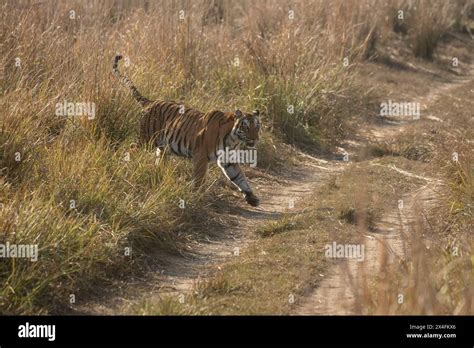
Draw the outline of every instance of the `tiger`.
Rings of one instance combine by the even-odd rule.
[[[139,138],[141,144],[150,144],[155,147],[161,152],[168,149],[172,154],[190,159],[193,163],[193,183],[195,188],[199,189],[204,183],[209,164],[217,163],[227,179],[231,181],[243,195],[248,204],[255,207],[260,204],[260,200],[254,193],[244,173],[238,163],[226,163],[222,156],[218,156],[220,151],[239,150],[242,144],[255,149],[259,141],[261,129],[260,111],[256,110],[250,113],[239,110],[232,112],[227,112],[215,110],[204,113],[192,108],[187,108],[183,105],[174,101],[156,100],[151,100],[143,96],[129,78],[118,70],[118,64],[123,56],[117,55],[114,60],[113,67],[113,73],[122,85],[130,90],[133,97],[143,107],[143,116],[140,121],[140,133]]]

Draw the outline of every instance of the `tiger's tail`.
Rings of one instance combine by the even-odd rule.
[[[113,69],[113,71],[115,75],[119,80],[122,85],[130,89],[134,98],[144,107],[152,103],[152,101],[142,95],[127,76],[121,74],[119,70],[118,69],[118,62],[123,58],[121,55],[117,55],[114,60]]]

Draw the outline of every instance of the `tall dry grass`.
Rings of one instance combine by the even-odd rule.
[[[5,259],[0,262],[0,312],[5,313],[52,313],[69,307],[69,294],[83,294],[101,281],[136,270],[138,262],[147,255],[159,258],[169,252],[182,253],[185,242],[210,228],[206,218],[216,188],[209,183],[211,193],[198,194],[190,191],[188,162],[174,160],[156,165],[154,154],[130,146],[136,141],[140,109],[125,90],[121,89],[110,74],[114,54],[121,53],[130,60],[130,66],[122,67],[146,96],[178,100],[204,111],[218,108],[227,110],[259,108],[265,112],[264,122],[267,126],[261,148],[262,153],[274,156],[273,144],[281,139],[311,149],[326,150],[347,134],[351,116],[362,114],[366,104],[365,92],[352,83],[351,66],[359,60],[370,58],[387,28],[387,12],[400,2],[394,1],[383,3],[374,0],[317,2],[295,1],[169,1],[54,1],[48,2],[3,0],[0,4],[0,111],[0,202],[0,242],[38,244],[41,258],[35,263],[20,259]],[[55,116],[55,104],[63,101],[96,103],[96,119]],[[186,200],[186,210],[178,208],[179,199]],[[124,256],[125,247],[131,247],[133,257]],[[420,1],[419,7],[430,6]]]

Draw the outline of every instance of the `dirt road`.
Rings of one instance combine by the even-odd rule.
[[[421,219],[425,210],[430,208],[436,200],[436,194],[439,190],[440,182],[434,178],[426,177],[400,169],[394,166],[388,167],[403,176],[420,179],[426,182],[424,186],[407,194],[400,200],[397,208],[386,213],[373,229],[366,231],[362,243],[365,247],[365,260],[361,262],[354,259],[345,259],[336,264],[318,287],[302,300],[295,311],[296,315],[341,315],[368,314],[367,308],[360,307],[358,299],[363,296],[363,284],[367,284],[367,279],[372,280],[386,268],[388,263],[398,262],[404,257],[407,246],[403,244],[402,234],[411,232],[415,221]],[[444,84],[417,100],[421,104],[423,117],[435,122],[444,122],[443,117],[439,115],[424,114],[423,112],[443,94],[449,94],[454,89],[473,80],[469,78],[463,78]],[[379,124],[361,132],[366,132],[378,140],[390,139],[394,134],[405,131],[405,126],[418,120],[400,118],[396,120],[392,120],[385,124]],[[383,166],[378,159],[373,159],[369,165],[376,166]],[[388,260],[383,256],[388,255]]]

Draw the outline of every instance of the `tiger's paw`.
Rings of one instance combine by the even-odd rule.
[[[245,193],[245,199],[247,203],[254,207],[257,207],[260,203],[260,199],[251,192],[247,193]]]

